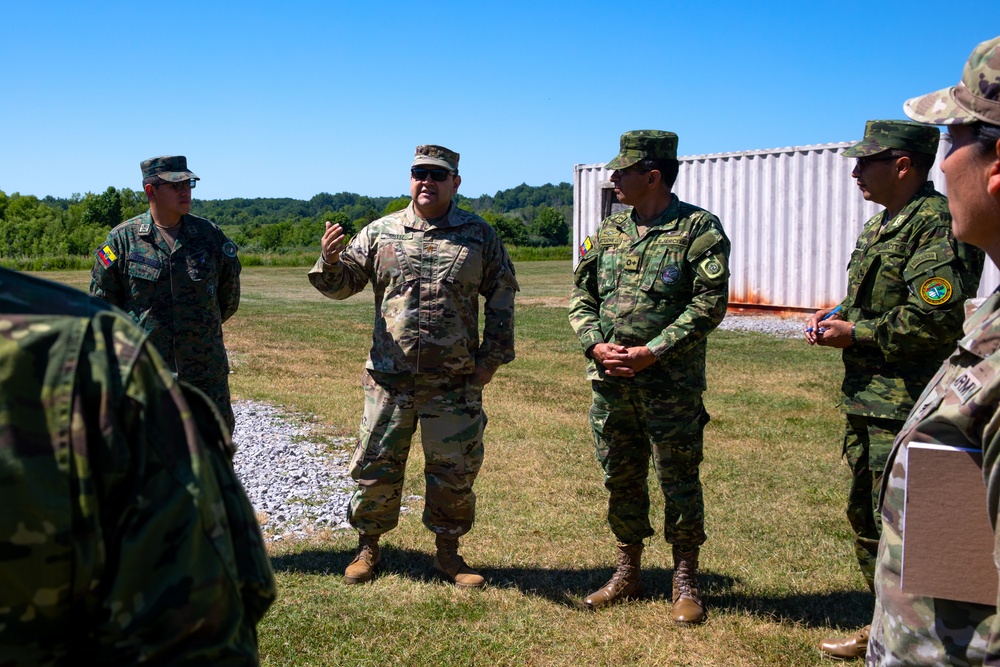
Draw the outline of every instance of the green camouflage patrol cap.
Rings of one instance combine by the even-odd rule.
[[[606,169],[617,170],[624,169],[633,165],[644,159],[660,160],[677,158],[678,137],[675,133],[656,130],[638,130],[626,132],[620,136],[620,152],[609,162],[605,165]]]
[[[160,156],[144,160],[140,164],[142,174],[144,179],[149,177],[156,176],[167,182],[177,182],[201,179],[187,169],[186,156]]]
[[[961,81],[955,86],[907,100],[904,104],[904,111],[911,118],[919,122],[934,125],[968,124],[980,121],[993,125],[1000,125],[1000,36],[980,44],[974,49],[965,65]]]
[[[919,153],[936,155],[940,134],[936,128],[907,120],[871,120],[866,123],[865,133],[861,142],[843,151],[842,155],[851,158],[868,157],[892,149],[899,149]]]
[[[450,150],[442,146],[436,145],[418,145],[415,150],[415,156],[411,166],[426,165],[431,165],[443,167],[457,173],[460,154]]]

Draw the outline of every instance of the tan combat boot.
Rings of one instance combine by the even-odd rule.
[[[611,579],[601,588],[587,596],[584,600],[584,604],[592,610],[623,600],[639,597],[642,593],[641,574],[640,567],[643,542],[633,544],[617,543],[617,567]]]
[[[346,584],[354,584],[368,582],[373,578],[375,569],[380,560],[380,552],[378,544],[380,535],[359,535],[359,547],[354,560],[346,567],[344,579]]]
[[[672,602],[672,620],[676,623],[685,625],[702,623],[705,619],[705,609],[700,596],[697,579],[699,547],[693,547],[686,551],[673,544],[674,568]]]
[[[458,552],[459,543],[458,538],[450,538],[440,535],[436,535],[436,553],[434,561],[434,567],[459,588],[480,588],[486,585],[485,579],[477,572],[468,566]]]
[[[822,641],[818,647],[822,657],[838,660],[864,659],[866,654],[871,626],[870,625],[863,628],[853,636],[845,638],[833,638]]]

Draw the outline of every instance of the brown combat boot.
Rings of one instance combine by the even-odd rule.
[[[871,626],[870,625],[863,628],[853,636],[845,638],[832,638],[822,641],[818,647],[822,657],[837,660],[843,660],[864,659],[866,654]]]
[[[620,601],[639,597],[642,593],[641,574],[640,568],[643,543],[626,544],[618,542],[617,547],[617,567],[611,579],[601,588],[587,596],[584,600],[584,604],[592,610]]]
[[[368,582],[373,578],[375,569],[380,560],[380,550],[378,544],[380,535],[359,535],[359,547],[354,560],[346,567],[344,579],[346,584],[354,584]]]
[[[685,625],[702,623],[705,619],[705,609],[700,596],[697,579],[699,547],[693,547],[686,551],[673,544],[674,568],[672,602],[672,620],[676,623]]]
[[[434,561],[434,567],[459,588],[480,588],[485,586],[486,581],[480,574],[468,566],[458,552],[459,538],[450,538],[440,535],[436,535],[436,553]]]

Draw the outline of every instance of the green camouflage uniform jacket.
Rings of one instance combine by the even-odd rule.
[[[607,217],[581,247],[582,256],[575,273],[575,286],[570,303],[569,320],[585,352],[597,343],[608,342],[630,347],[644,345],[657,356],[657,363],[636,375],[635,381],[661,383],[683,390],[701,391],[705,389],[706,336],[720,324],[727,310],[730,243],[717,217],[702,209],[682,202],[674,194],[670,206],[651,224],[641,239],[629,209]],[[591,359],[588,364],[587,379],[604,380],[604,368]]]
[[[947,201],[928,181],[892,220],[885,221],[885,210],[866,222],[848,266],[848,295],[841,304],[843,319],[854,322],[857,343],[843,350],[844,376],[841,405],[845,413],[874,417],[904,420],[924,386],[961,336],[965,301],[977,293],[985,255],[980,249],[954,240]]]
[[[158,663],[163,664],[257,665],[256,625],[276,596],[274,578],[254,514],[231,464],[232,444],[213,407],[199,391],[177,382],[139,328],[121,312],[77,290],[0,269],[0,660],[1,666]]]
[[[904,594],[901,589],[902,551],[908,444],[915,442],[941,444],[983,451],[983,475],[987,493],[987,513],[996,529],[1000,500],[1000,324],[1000,290],[971,317],[967,325],[968,332],[923,392],[901,431],[888,460],[880,503],[883,522],[876,575],[876,606],[867,658],[869,666],[922,665],[1000,665],[1000,618],[997,607]],[[994,547],[993,560],[1000,564],[1000,542]],[[983,512],[983,507],[968,507],[968,513]]]
[[[92,294],[126,311],[149,333],[149,338],[169,366],[182,379],[200,386],[220,381],[228,376],[229,366],[223,339],[222,324],[236,312],[240,301],[240,265],[235,244],[211,221],[191,215],[184,215],[181,230],[172,253],[148,212],[120,224],[110,232],[106,242],[97,249],[90,290]]]
[[[444,219],[433,225],[415,215],[412,202],[408,208],[370,223],[351,240],[336,264],[326,264],[321,256],[309,273],[309,282],[328,298],[344,299],[373,284],[376,312],[373,342],[366,368],[387,373],[428,373],[454,375],[472,374],[477,365],[491,371],[514,359],[514,295],[519,289],[511,260],[497,234],[487,222],[453,204]],[[485,300],[483,340],[479,339],[479,297]]]

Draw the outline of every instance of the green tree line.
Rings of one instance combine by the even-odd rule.
[[[370,221],[408,206],[409,197],[371,197],[344,192],[336,194],[320,193],[308,200],[285,198],[239,198],[212,200],[192,200],[192,213],[212,220],[221,226],[244,253],[284,253],[318,250],[325,221],[339,222],[351,235]],[[102,193],[75,194],[67,199],[0,192],[0,258],[49,257],[90,255],[115,224],[148,210],[143,191],[110,187]],[[500,237],[509,246],[542,248],[568,245],[571,233],[568,222],[572,214],[573,191],[569,183],[556,185],[530,186],[523,184],[511,189],[474,198],[457,195],[458,206],[480,215],[496,228]]]

